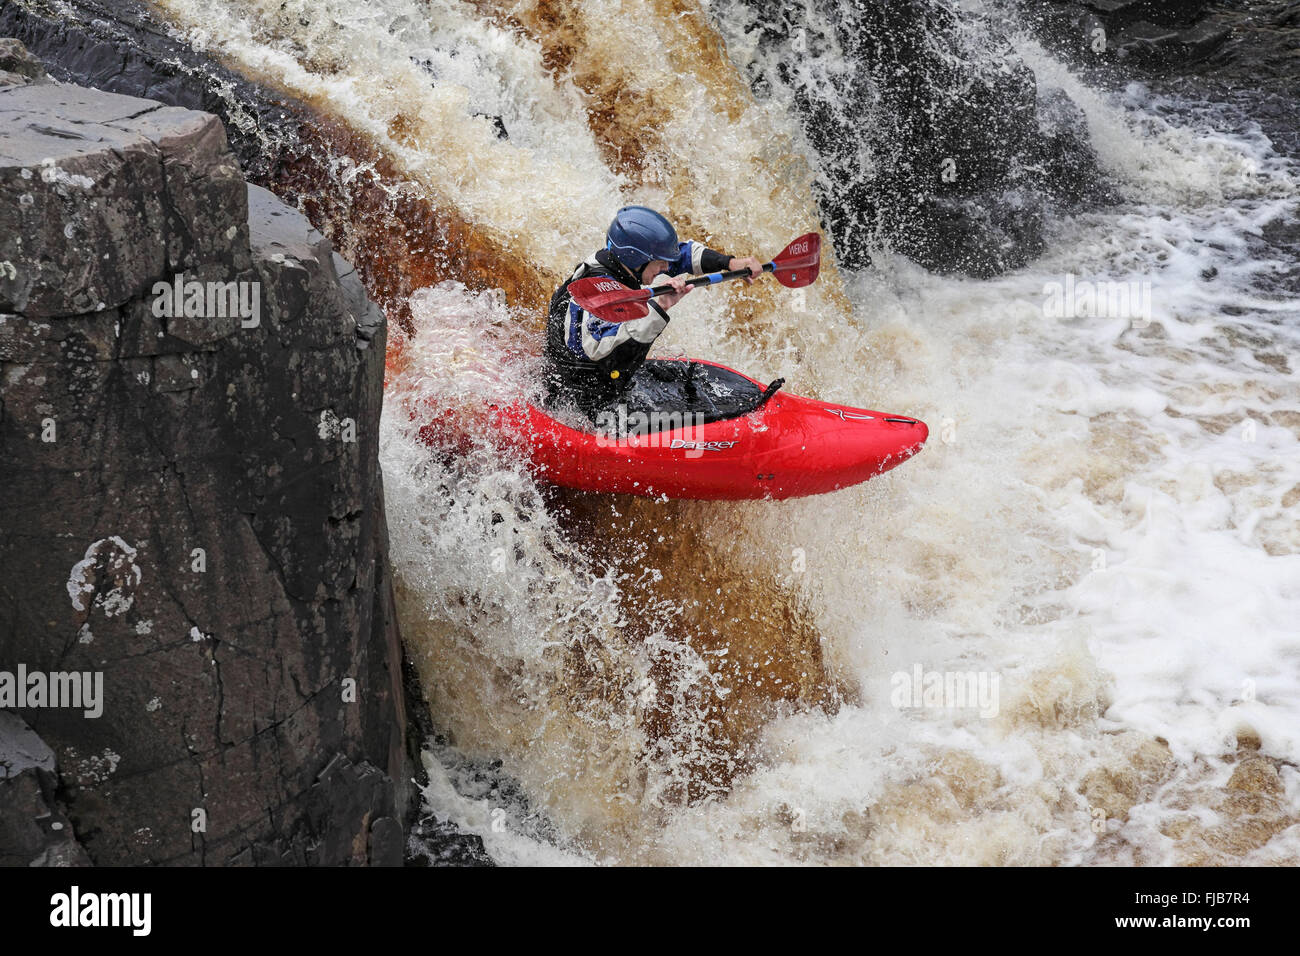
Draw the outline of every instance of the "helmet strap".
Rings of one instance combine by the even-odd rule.
[[[612,243],[607,242],[606,250],[609,252],[608,258],[610,262],[623,272],[626,277],[638,285],[640,285],[641,281],[640,277],[644,270],[644,266],[639,270],[632,270],[619,258],[612,248]]]

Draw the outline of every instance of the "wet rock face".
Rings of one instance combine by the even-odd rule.
[[[9,86],[33,83],[49,82],[43,64],[18,41],[12,38],[0,37],[0,84]]]
[[[53,84],[12,88],[0,98],[0,115],[11,129],[5,139],[6,179],[17,205],[4,213],[6,229],[0,241],[0,257],[22,267],[0,284],[0,311],[39,316],[61,316],[115,309],[147,292],[147,286],[161,275],[212,262],[230,263],[236,271],[249,269],[245,183],[226,147],[222,125],[212,116],[72,86]],[[219,210],[225,228],[207,218]]]
[[[1238,86],[1256,90],[1293,91],[1300,87],[1300,76],[1294,66],[1295,51],[1300,40],[1300,0],[1265,0],[1246,4],[1229,0],[1016,0],[1025,21],[1055,53],[1079,65],[1115,65],[1134,75],[1163,76],[1196,75],[1205,79],[1231,80]]]
[[[0,711],[0,866],[74,866],[89,865],[89,859],[77,840],[64,808],[56,795],[58,780],[55,770],[55,755],[17,714]]]
[[[1079,68],[1092,69],[1099,79],[1138,79],[1164,89],[1242,107],[1246,123],[1259,124],[1280,152],[1300,156],[1300,128],[1294,103],[1300,98],[1300,70],[1296,69],[1296,50],[1300,48],[1300,0],[1260,0],[1244,4],[1232,0],[1013,0],[1020,18],[1051,51]]]
[[[15,44],[25,57],[53,79],[212,114],[222,120],[230,149],[247,179],[265,186],[283,177],[284,169],[301,161],[300,127],[318,119],[303,104],[249,81],[202,52],[195,51],[171,33],[158,13],[144,0],[61,0],[56,9],[49,0],[9,0],[0,7],[0,38],[0,43]],[[7,70],[4,48],[0,45],[0,70]]]
[[[1079,63],[1118,62],[1130,69],[1151,70],[1202,61],[1216,54],[1228,38],[1229,30],[1201,21],[1211,3],[1204,0],[1020,0],[1028,21],[1056,54]]]
[[[1023,264],[1040,252],[1047,212],[1106,198],[1080,111],[1061,90],[1039,90],[1034,76],[990,23],[970,21],[939,0],[870,0],[848,5],[815,1],[809,8],[790,4],[774,14],[770,5],[752,5],[756,54],[750,62],[750,79],[760,98],[784,86],[799,111],[805,133],[819,154],[824,171],[819,184],[823,211],[840,259],[850,265],[867,264],[873,246],[898,251],[937,271],[989,276]]]
[[[377,450],[386,328],[352,271],[300,214],[243,180],[217,118],[148,101],[50,82],[10,43],[0,49],[0,354],[0,703],[22,717],[0,732],[0,841],[15,862],[400,864],[410,775]],[[10,699],[19,667],[87,690],[100,680],[97,716],[52,696]]]
[[[66,0],[56,8],[47,0],[9,0],[0,7],[0,36],[26,47],[28,59],[40,58],[52,78],[216,115],[224,122],[229,144],[245,174],[252,181],[264,184],[276,178],[273,171],[292,161],[298,146],[296,126],[311,119],[295,104],[253,84],[188,47],[170,34],[142,0]],[[0,70],[6,70],[4,55],[0,48]]]

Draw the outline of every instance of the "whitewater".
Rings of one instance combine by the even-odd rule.
[[[409,295],[406,329],[393,325],[381,453],[402,627],[438,733],[425,750],[425,809],[480,838],[502,864],[1298,864],[1300,859],[1300,303],[1292,263],[1269,230],[1300,212],[1300,171],[1258,129],[1207,103],[1177,100],[1134,84],[1116,92],[1092,88],[1023,36],[1015,47],[1043,87],[1063,87],[1086,112],[1089,138],[1121,198],[1115,206],[1051,222],[1048,249],[1028,266],[991,281],[938,276],[880,248],[867,270],[836,269],[831,252],[817,284],[796,299],[771,281],[688,296],[653,354],[703,356],[825,400],[921,417],[932,438],[916,459],[865,485],[822,497],[777,503],[687,503],[554,493],[485,440],[451,454],[419,443],[410,409],[506,402],[533,389],[542,302],[453,277]],[[595,248],[614,209],[632,201],[668,210],[682,232],[735,254],[771,255],[819,221],[812,185],[820,167],[779,90],[760,101],[745,84],[746,35],[710,4],[585,2],[559,25],[528,3],[158,0],[177,33],[251,78],[292,94],[366,138],[401,174],[389,187],[413,191],[479,229],[509,255],[502,273],[526,262],[554,282]],[[1122,283],[1148,295],[1142,314],[1051,307],[1064,285]],[[997,689],[995,708],[898,694],[920,675],[981,675]]]

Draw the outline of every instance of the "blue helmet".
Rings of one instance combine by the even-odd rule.
[[[676,261],[680,253],[677,235],[673,226],[664,216],[644,206],[626,206],[618,211],[607,232],[607,247],[619,261],[632,270],[639,270],[652,260]]]

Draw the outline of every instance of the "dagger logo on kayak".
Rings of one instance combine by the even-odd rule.
[[[845,410],[832,408],[825,408],[827,412],[838,417],[843,421],[854,420],[874,420],[875,416],[846,412]]]
[[[737,445],[739,441],[711,441],[699,442],[674,439],[671,444],[671,449],[682,449],[700,451],[712,451],[729,449]]]

